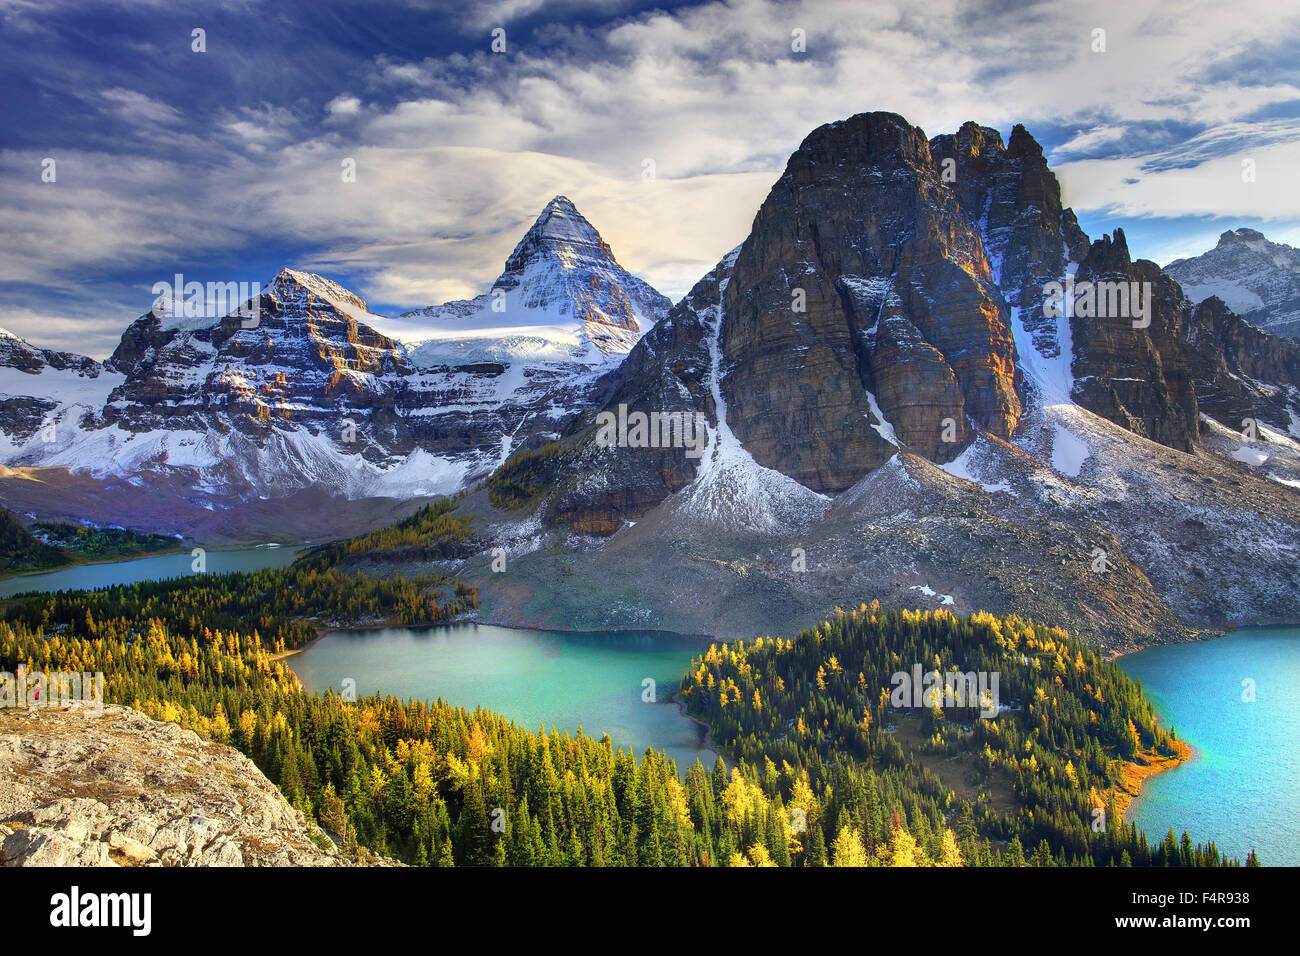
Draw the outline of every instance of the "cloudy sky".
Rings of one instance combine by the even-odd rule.
[[[284,265],[328,274],[386,313],[481,293],[546,200],[562,192],[599,228],[623,264],[675,299],[740,240],[789,153],[817,125],[867,110],[895,110],[934,136],[971,119],[1004,132],[1022,121],[1043,144],[1084,227],[1091,235],[1122,225],[1135,254],[1161,262],[1206,250],[1224,229],[1248,225],[1300,246],[1300,18],[1277,0],[1016,3],[949,0],[651,3],[634,0],[442,0],[258,2],[0,0],[0,237],[0,325],[38,344],[104,356],[127,322],[150,307],[152,285],[181,272],[187,280],[264,282]],[[1253,161],[1256,180],[1243,183],[1242,162]],[[355,161],[355,182],[344,182],[344,161]],[[803,52],[791,49],[796,30],[806,38]]]

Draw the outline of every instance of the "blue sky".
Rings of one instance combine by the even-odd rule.
[[[744,237],[759,203],[802,137],[822,123],[874,108],[899,112],[934,136],[971,119],[1004,131],[1022,121],[1043,144],[1084,227],[1093,236],[1123,226],[1135,254],[1162,262],[1208,249],[1224,229],[1250,224],[1278,240],[1300,245],[1300,19],[1274,2],[1059,3],[963,2],[714,2],[675,5],[593,1],[191,3],[147,0],[126,4],[0,0],[0,83],[4,113],[0,146],[0,325],[38,344],[105,356],[129,321],[149,307],[152,285],[179,272],[194,281],[265,281],[284,265],[320,272],[359,292],[380,313],[476,294],[491,282],[514,243],[553,194],[568,194],[610,242],[622,263],[675,298]],[[492,52],[493,30],[505,30],[505,52]],[[355,160],[356,182],[343,182],[342,163]],[[46,159],[55,160],[55,182],[41,181]],[[206,51],[193,51],[193,30],[203,29]],[[796,29],[806,37],[805,52],[791,49]]]

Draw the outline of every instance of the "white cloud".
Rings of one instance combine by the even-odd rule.
[[[1066,202],[1076,207],[1118,217],[1152,217],[1204,216],[1254,218],[1273,220],[1295,215],[1300,209],[1300,181],[1294,173],[1300,166],[1300,142],[1274,145],[1208,160],[1195,166],[1146,170],[1144,157],[1086,160],[1063,164],[1056,168]],[[1243,178],[1243,166],[1247,161],[1253,164],[1253,181]]]
[[[171,259],[275,241],[309,250],[296,265],[365,276],[361,293],[372,300],[414,307],[482,291],[537,210],[555,193],[567,193],[611,243],[623,264],[676,298],[744,236],[761,199],[798,143],[819,124],[871,109],[894,110],[934,136],[970,119],[1008,131],[1015,121],[1067,136],[1055,152],[1069,204],[1119,217],[1254,216],[1286,223],[1300,221],[1300,188],[1294,178],[1300,120],[1256,118],[1300,97],[1295,85],[1236,66],[1246,53],[1284,47],[1299,31],[1288,6],[1264,0],[1218,5],[1191,0],[1122,0],[1077,4],[788,2],[732,0],[631,16],[607,28],[566,26],[558,16],[607,8],[574,1],[543,10],[556,21],[531,45],[513,37],[508,55],[488,53],[488,38],[450,57],[411,63],[384,56],[357,82],[320,103],[249,106],[185,126],[158,100],[117,88],[97,95],[102,106],[135,116],[144,131],[169,126],[165,141],[142,135],[139,155],[61,154],[57,187],[38,182],[39,154],[0,152],[7,188],[0,232],[23,239],[0,247],[0,280],[72,287],[87,267],[156,266],[166,275]],[[540,12],[534,0],[475,7],[471,25],[508,23]],[[1249,189],[1240,182],[1240,158],[1255,158],[1259,176]],[[357,160],[357,182],[342,183],[339,163],[346,156]],[[1107,53],[1091,52],[1092,29],[1107,30]],[[1206,130],[1171,149],[1168,137],[1185,128]],[[791,30],[806,31],[807,53],[791,51]],[[658,181],[641,182],[642,161],[654,159]],[[120,315],[102,320],[120,330]]]

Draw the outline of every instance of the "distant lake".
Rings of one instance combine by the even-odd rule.
[[[1118,664],[1131,676],[1140,679],[1166,728],[1170,726],[1198,752],[1192,761],[1147,779],[1128,814],[1153,844],[1160,841],[1171,827],[1179,837],[1185,829],[1196,843],[1213,838],[1220,850],[1243,859],[1253,846],[1263,865],[1300,865],[1300,628],[1253,628],[1236,631],[1222,639],[1154,648],[1119,658]],[[1243,680],[1254,680],[1255,703],[1243,702]]]
[[[690,658],[708,648],[704,641],[662,632],[630,631],[581,633],[518,629],[478,624],[459,624],[429,628],[389,628],[367,631],[333,631],[287,662],[310,691],[340,690],[343,679],[355,679],[358,696],[379,692],[405,698],[443,701],[470,709],[481,705],[530,730],[578,731],[597,739],[608,733],[616,747],[631,748],[638,760],[648,746],[668,752],[682,774],[699,757],[710,770],[717,757],[702,747],[704,729],[681,715],[676,705],[664,702],[688,670]],[[644,701],[648,680],[654,681],[654,703]]]
[[[179,553],[77,566],[40,574],[22,575],[0,580],[0,599],[30,591],[52,592],[62,590],[81,590],[194,575],[192,553],[187,550]],[[287,567],[303,547],[264,547],[207,551],[205,558],[206,573],[215,574]]]

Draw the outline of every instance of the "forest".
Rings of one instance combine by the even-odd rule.
[[[61,550],[38,539],[20,524],[9,511],[0,507],[0,574],[19,573],[51,569],[71,563],[71,558]]]
[[[1089,865],[1222,865],[1228,862],[1212,843],[1194,846],[1186,834],[1151,848],[1134,826],[1124,824],[1114,796],[1123,763],[1144,752],[1175,757],[1187,753],[1174,728],[1162,729],[1141,690],[1120,668],[1062,630],[1025,620],[982,613],[959,617],[947,611],[881,610],[876,602],[851,612],[841,611],[791,640],[769,638],[711,647],[694,662],[680,689],[691,714],[712,726],[715,740],[742,761],[802,768],[814,793],[830,787],[846,769],[871,768],[897,803],[842,817],[808,813],[808,824],[823,840],[858,839],[869,857],[888,843],[896,814],[902,813],[912,831],[923,835],[953,824],[963,858],[986,862],[985,841],[1006,848],[1003,860],[1019,861],[1032,846],[1032,862]],[[892,705],[893,674],[911,671],[916,663],[928,671],[998,674],[1000,703],[995,719],[982,719],[979,706],[927,706],[913,711]]]
[[[44,571],[83,562],[128,558],[179,549],[179,539],[155,534],[143,534],[123,528],[105,528],[56,522],[36,522],[29,531],[6,509],[0,508],[0,574]]]
[[[1017,619],[862,609],[786,639],[709,647],[681,684],[690,711],[713,725],[716,740],[740,762],[682,769],[654,749],[638,757],[614,747],[608,737],[526,730],[489,711],[375,695],[347,702],[334,693],[308,694],[276,653],[309,641],[320,623],[383,619],[418,624],[450,619],[475,605],[473,590],[446,577],[381,581],[334,571],[293,568],[25,598],[8,605],[0,622],[0,667],[104,672],[106,697],[246,752],[299,810],[349,854],[365,848],[414,865],[777,866],[1225,865],[1214,845],[1193,845],[1186,834],[1154,846],[1119,818],[1105,792],[1123,755],[1139,747],[1176,747],[1175,738],[1158,727],[1136,685],[1061,631]],[[1000,781],[1015,791],[1013,808],[963,797],[896,743],[878,691],[904,660],[1004,668],[1004,697],[1017,701],[1015,715],[982,722],[960,711],[924,714],[926,754],[974,754],[972,772],[991,792]],[[1108,811],[1102,832],[1089,828],[1097,801]]]
[[[56,522],[36,522],[32,527],[32,535],[52,546],[71,553],[74,557],[89,561],[95,561],[135,557],[172,550],[179,550],[181,546],[178,538],[155,534],[142,533],[122,528],[102,527]]]
[[[471,525],[474,515],[454,515],[457,498],[446,498],[425,506],[409,517],[382,529],[311,549],[297,559],[296,565],[304,568],[321,570],[333,567],[347,558],[362,557],[369,561],[433,561],[467,557],[476,552]]]
[[[475,589],[445,575],[382,579],[330,569],[321,571],[295,565],[289,568],[140,582],[95,590],[21,596],[3,609],[3,619],[37,629],[61,633],[70,629],[86,637],[129,641],[156,621],[180,638],[197,639],[211,631],[229,631],[255,636],[274,652],[299,648],[315,638],[323,627],[437,624],[477,607]]]

